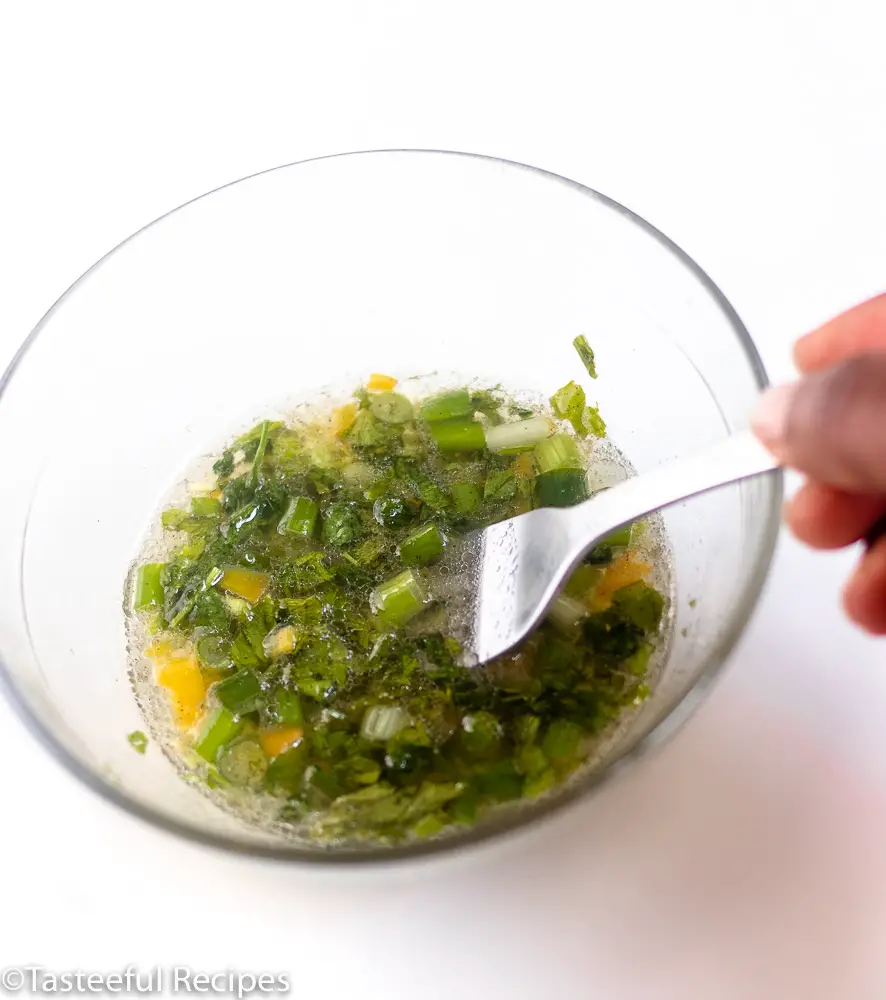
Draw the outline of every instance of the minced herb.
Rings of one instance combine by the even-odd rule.
[[[145,733],[139,730],[131,732],[127,737],[127,739],[130,744],[139,754],[145,754],[149,741]]]

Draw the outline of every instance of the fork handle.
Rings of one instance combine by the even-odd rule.
[[[589,500],[567,510],[571,520],[570,529],[577,544],[586,549],[605,534],[676,502],[736,481],[779,469],[779,463],[748,429],[732,435],[700,452],[681,458],[622,482]]]

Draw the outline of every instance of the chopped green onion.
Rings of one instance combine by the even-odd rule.
[[[219,682],[215,689],[216,695],[223,706],[236,715],[241,715],[255,709],[258,700],[262,692],[262,688],[258,679],[250,670],[244,668],[227,678]]]
[[[503,454],[514,454],[531,450],[540,442],[551,435],[554,430],[554,424],[549,418],[541,416],[515,422],[499,424],[486,430],[486,446],[490,451]]]
[[[191,501],[191,511],[194,516],[201,517],[213,517],[219,515],[221,511],[221,500],[208,496],[194,496]]]
[[[188,512],[181,509],[174,508],[166,510],[161,513],[161,523],[164,528],[171,530],[177,530],[180,526],[189,516]]]
[[[264,458],[267,447],[271,425],[270,421],[264,420],[260,426],[261,427],[259,440],[253,461],[250,473],[250,480],[253,485],[257,483],[259,471]]]
[[[268,767],[268,759],[259,744],[251,740],[244,740],[222,749],[218,761],[218,768],[221,775],[233,784],[240,786],[255,787],[262,782]]]
[[[585,406],[585,393],[583,388],[572,380],[555,393],[549,400],[557,418],[569,420],[577,434],[582,438],[586,437],[590,429],[585,423],[585,417],[589,408]]]
[[[179,556],[183,559],[195,561],[202,554],[206,547],[206,541],[199,539],[182,546],[178,551]]]
[[[517,771],[514,762],[510,760],[505,760],[488,765],[476,774],[476,783],[481,794],[496,801],[503,802],[519,798],[522,793],[523,778]]]
[[[632,532],[632,526],[630,523],[617,529],[608,535],[601,539],[599,544],[604,544],[614,548],[626,548],[631,544]]]
[[[523,788],[523,795],[526,797],[535,797],[550,789],[556,782],[556,774],[553,768],[549,767],[537,774],[529,777],[525,780]]]
[[[161,580],[161,574],[166,564],[160,563],[148,563],[140,566],[137,571],[133,602],[135,610],[143,610],[153,606],[162,606],[164,601],[164,590]]]
[[[220,749],[238,735],[244,725],[243,721],[238,718],[226,708],[219,706],[204,724],[195,742],[195,750],[202,758],[210,763],[214,763]]]
[[[558,433],[539,442],[534,451],[534,458],[537,469],[540,474],[563,469],[585,469],[585,462],[577,442],[573,437],[565,433]]]
[[[579,335],[573,340],[573,345],[578,353],[581,360],[591,378],[597,379],[597,374],[594,353],[590,347],[584,335]]]
[[[449,810],[452,820],[459,823],[470,824],[474,822],[477,816],[478,798],[476,790],[470,787],[452,802]]]
[[[573,756],[577,751],[584,732],[580,726],[568,720],[558,719],[551,723],[542,742],[542,749],[548,758],[561,758]]]
[[[536,506],[543,507],[561,507],[574,505],[588,498],[588,489],[586,473],[579,469],[558,469],[537,476],[535,480],[535,496]]]
[[[623,616],[645,632],[650,633],[655,632],[659,627],[664,612],[664,598],[659,592],[642,581],[637,581],[616,590],[612,597],[612,606]]]
[[[291,499],[285,513],[278,526],[279,534],[293,535],[307,539],[313,537],[319,514],[319,505],[313,500],[305,496]]]
[[[497,756],[502,744],[502,728],[499,718],[491,712],[480,710],[464,716],[461,723],[462,730],[459,734],[459,749],[470,758],[479,759],[488,758]]]
[[[482,491],[477,483],[467,482],[460,482],[452,485],[450,491],[456,511],[462,515],[468,515],[474,513],[480,506],[482,499]]]
[[[249,604],[246,600],[234,596],[230,594],[223,594],[223,600],[225,605],[231,614],[236,618],[241,618],[247,615],[249,611]]]
[[[375,481],[376,475],[371,466],[364,462],[354,461],[342,469],[342,478],[348,486],[358,489],[366,489]]]
[[[420,416],[429,423],[471,416],[474,411],[471,395],[466,388],[442,393],[427,399],[420,405]]]
[[[211,633],[200,635],[196,642],[196,651],[200,660],[209,667],[216,669],[225,669],[231,666],[230,643],[224,637]]]
[[[590,433],[599,438],[605,437],[606,433],[606,426],[605,422],[602,418],[597,407],[586,406],[582,415],[582,425],[585,431]]]
[[[300,790],[306,762],[306,752],[304,742],[291,747],[283,753],[274,758],[269,764],[266,774],[265,781],[268,792],[273,795],[287,797],[294,795]]]
[[[548,767],[548,759],[540,747],[536,745],[525,745],[518,753],[515,758],[518,771],[525,776],[533,776],[538,774]]]
[[[318,798],[324,805],[328,805],[330,800],[334,800],[342,796],[344,790],[331,772],[313,767],[305,770],[305,776],[308,780],[312,790],[319,792]]]
[[[401,436],[404,457],[417,458],[422,458],[426,453],[426,446],[421,431],[415,426],[406,426],[403,430]]]
[[[514,738],[519,746],[527,747],[533,744],[537,737],[541,721],[537,715],[528,714],[519,716],[515,721],[514,728]]]
[[[405,396],[392,392],[385,392],[369,396],[369,408],[373,416],[384,423],[391,424],[400,424],[405,423],[412,419],[414,415],[413,405]]]
[[[569,382],[550,397],[550,403],[555,415],[559,419],[567,419],[572,420],[576,413],[580,414],[585,405],[585,393],[583,388],[574,381]]]
[[[472,824],[476,819],[478,807],[478,797],[476,789],[469,786],[464,792],[451,803],[448,811],[453,821],[464,824]]]
[[[322,678],[300,677],[295,682],[300,692],[313,699],[321,702],[326,700],[332,696],[336,690],[335,684],[333,680],[329,678]]]
[[[422,611],[430,601],[420,581],[412,570],[407,570],[402,573],[386,581],[375,588],[370,595],[370,603],[381,619],[388,624],[396,627],[404,624]]]
[[[147,736],[141,730],[135,730],[127,736],[127,739],[130,744],[138,753],[143,754],[145,753],[149,742]]]
[[[478,421],[471,419],[458,418],[450,420],[435,422],[430,425],[431,436],[441,452],[457,452],[482,450],[485,446],[485,434],[482,426]]]
[[[547,612],[547,618],[558,630],[567,635],[577,635],[580,622],[588,615],[588,610],[582,603],[565,593],[560,593]]]
[[[648,642],[643,642],[638,645],[637,650],[624,661],[623,668],[624,670],[641,678],[646,672],[654,648],[652,644]]]
[[[301,726],[304,722],[301,701],[298,694],[283,688],[277,688],[275,714],[279,724],[287,726]]]
[[[410,717],[401,707],[394,705],[374,705],[367,709],[363,717],[360,732],[363,738],[372,741],[385,742],[410,724]]]
[[[401,560],[407,565],[422,565],[431,563],[442,555],[444,548],[444,541],[437,527],[430,522],[408,536],[400,543],[398,551]]]
[[[435,835],[445,828],[447,821],[445,816],[441,817],[436,814],[428,814],[415,823],[412,829],[413,834],[420,838],[427,838]]]
[[[569,597],[580,598],[584,597],[597,587],[603,575],[603,570],[597,566],[584,562],[574,570],[565,587],[565,592]]]

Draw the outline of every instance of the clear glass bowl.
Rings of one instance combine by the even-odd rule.
[[[612,438],[640,472],[708,444],[743,426],[766,377],[748,333],[720,291],[680,249],[626,208],[583,186],[537,169],[486,157],[425,151],[389,151],[343,155],[290,165],[239,181],[182,206],[136,233],[89,269],[45,315],[0,383],[0,447],[13,480],[0,524],[0,658],[7,690],[31,729],[74,774],[123,808],[184,836],[249,854],[301,860],[383,859],[446,849],[524,824],[584,793],[659,743],[693,710],[743,628],[761,589],[776,539],[782,480],[772,475],[705,495],[666,511],[665,520],[676,563],[676,613],[671,653],[655,692],[612,746],[606,762],[553,798],[493,818],[456,836],[397,848],[328,851],[247,827],[184,782],[156,746],[142,757],[128,745],[125,734],[142,726],[127,674],[122,597],[126,573],[165,494],[193,461],[284,399],[311,395],[327,384],[355,384],[372,370],[409,375],[444,369],[547,395],[579,372],[570,341],[584,331],[596,352],[600,378],[592,385]]]

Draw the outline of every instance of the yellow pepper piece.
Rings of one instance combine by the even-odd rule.
[[[396,378],[382,374],[376,373],[372,373],[368,379],[366,385],[367,391],[380,392],[387,392],[393,390],[398,381]]]
[[[277,757],[295,745],[302,739],[303,729],[299,727],[282,726],[260,732],[258,736],[259,744],[269,758]]]
[[[269,575],[255,570],[239,568],[231,568],[224,571],[220,580],[220,584],[223,589],[251,603],[257,602],[266,591],[269,585]]]
[[[535,475],[534,462],[532,452],[524,452],[515,459],[514,466],[515,475],[521,478],[531,478]]]
[[[264,641],[265,651],[269,658],[273,659],[293,652],[296,646],[298,636],[294,627],[289,625],[277,629],[269,634]]]
[[[195,655],[187,653],[176,652],[159,662],[156,675],[158,684],[167,689],[171,696],[174,710],[180,726],[186,729],[194,725],[199,717],[206,695],[207,686]]]
[[[158,661],[168,658],[174,651],[176,647],[170,639],[158,639],[150,643],[145,650],[145,654],[150,658]]]
[[[335,436],[339,436],[345,433],[354,424],[359,407],[358,403],[354,402],[337,407],[332,411],[331,426],[332,431]]]
[[[623,587],[645,579],[652,570],[652,566],[645,562],[634,553],[625,553],[615,559],[605,572],[601,581],[593,595],[592,605],[595,610],[603,610],[611,605],[613,593]]]

